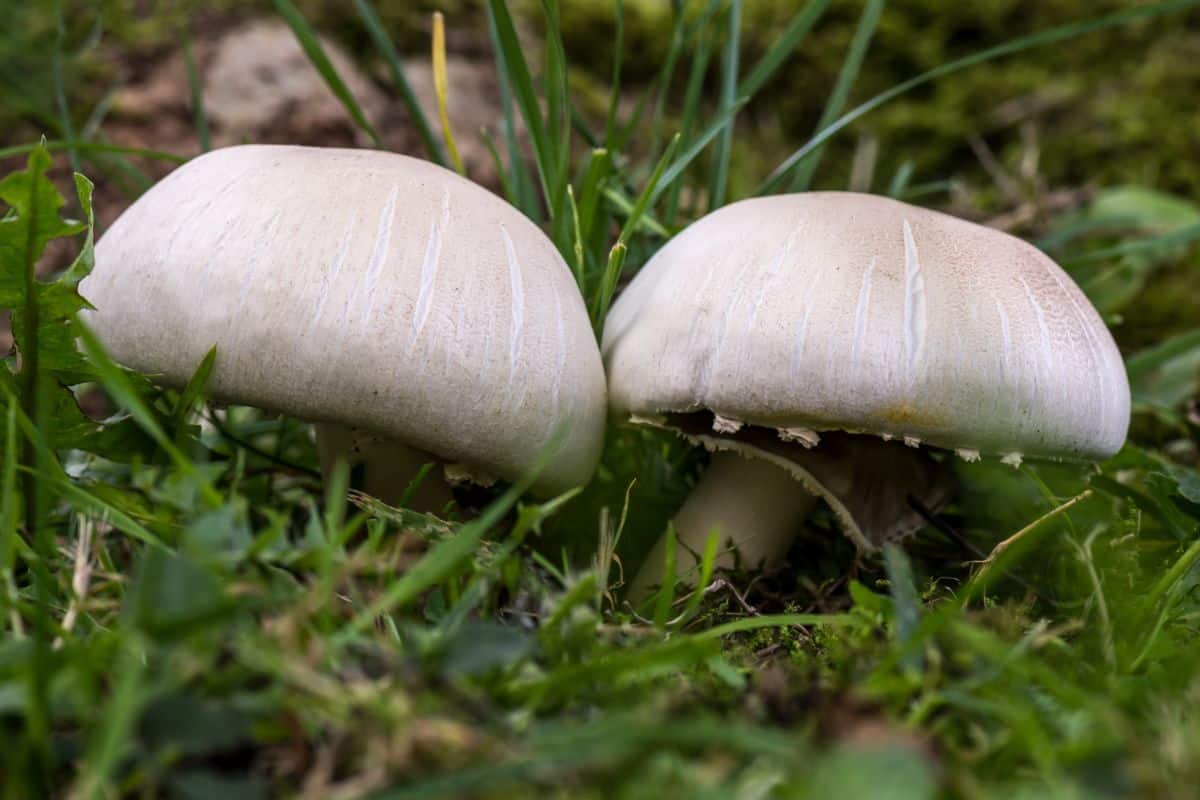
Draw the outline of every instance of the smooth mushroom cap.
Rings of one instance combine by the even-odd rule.
[[[187,380],[212,345],[219,349],[209,388],[218,399],[263,407],[318,421],[343,423],[382,435],[483,473],[514,479],[525,474],[561,428],[566,434],[534,488],[549,494],[587,481],[599,458],[606,413],[605,376],[584,304],[568,268],[548,238],[520,212],[479,186],[429,162],[378,151],[277,146],[243,146],[217,150],[189,162],[150,190],[119,218],[96,246],[96,268],[81,290],[97,309],[84,315],[119,361],[177,386]]]
[[[1099,458],[1120,449],[1129,424],[1130,394],[1122,359],[1099,315],[1073,281],[1047,255],[1013,236],[937,212],[872,195],[824,192],[751,199],[729,205],[696,222],[661,249],[620,296],[607,319],[602,346],[609,377],[610,403],[618,410],[642,415],[708,409],[730,430],[744,423],[781,429],[783,435],[803,439],[811,431],[839,429],[932,444],[975,457],[980,451],[1006,457]]]

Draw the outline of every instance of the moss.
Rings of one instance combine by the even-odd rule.
[[[1031,118],[1039,128],[1041,176],[1051,185],[1143,183],[1190,196],[1200,195],[1200,163],[1189,157],[1200,116],[1193,90],[1200,77],[1200,31],[1179,16],[1128,25],[978,66],[916,91],[859,121],[857,131],[871,131],[882,143],[877,174],[889,177],[904,161],[914,160],[919,180],[964,174],[979,179],[985,177],[966,141],[972,133],[986,136],[1005,162],[1014,163],[1022,151],[1017,122]],[[880,21],[872,47],[850,100],[854,104],[926,70],[1018,36],[1124,8],[1128,4],[1071,0],[1049,4],[1026,0],[994,0],[988,3],[949,4],[935,0],[908,0],[890,4]],[[743,126],[780,130],[779,145],[797,147],[813,130],[857,23],[858,4],[836,2],[743,119]],[[626,78],[633,85],[649,81],[667,51],[671,27],[667,2],[630,2],[625,2]],[[610,51],[595,43],[612,41],[612,5],[606,0],[569,0],[564,3],[564,36],[571,62],[602,72],[610,68]],[[742,68],[746,69],[765,51],[794,12],[796,3],[760,0],[743,6]],[[836,141],[818,183],[832,187],[844,186],[855,141],[853,134]],[[717,66],[714,58],[709,81],[715,81]]]

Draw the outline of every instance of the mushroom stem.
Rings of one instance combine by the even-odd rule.
[[[339,458],[346,460],[352,472],[361,468],[362,476],[361,483],[355,487],[390,505],[398,505],[410,484],[423,465],[436,459],[422,451],[403,445],[397,441],[377,437],[347,426],[331,423],[319,423],[314,425],[322,474],[329,476]],[[421,480],[406,504],[409,509],[425,512],[437,512],[454,499],[449,487],[443,480],[438,469]]]
[[[675,574],[686,582],[689,572],[697,563],[697,555],[702,555],[709,535],[715,531],[719,537],[716,566],[726,568],[734,566],[734,549],[738,553],[741,566],[772,567],[784,557],[803,520],[819,502],[793,476],[779,466],[762,459],[746,457],[732,452],[715,452],[710,464],[674,519],[676,534]],[[664,536],[653,548],[630,585],[629,597],[635,601],[645,597],[651,587],[662,582],[667,540]]]

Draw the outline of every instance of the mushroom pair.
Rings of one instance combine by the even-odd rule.
[[[607,405],[639,422],[665,426],[714,451],[713,460],[676,519],[684,571],[714,529],[726,538],[718,564],[774,565],[819,497],[827,501],[849,538],[866,551],[911,532],[922,523],[909,499],[936,508],[950,491],[928,445],[966,458],[1100,458],[1119,450],[1129,422],[1129,388],[1118,350],[1095,310],[1069,277],[1039,250],[1006,234],[886,198],[844,193],[814,193],[747,200],[720,209],[687,228],[651,259],[614,304],[603,331],[604,366],[567,264],[544,234],[517,210],[475,184],[425,161],[373,151],[247,145],[213,152],[178,169],[134,204],[96,245],[96,269],[81,290],[97,307],[86,316],[120,362],[183,384],[212,345],[219,347],[210,387],[217,398],[286,412],[316,422],[323,467],[347,455],[366,466],[365,489],[394,502],[424,461],[441,460],[452,478],[523,477],[560,428],[567,434],[532,487],[545,494],[587,482],[599,458]],[[632,583],[635,597],[662,576],[662,542]],[[443,500],[435,483],[422,501],[427,509]]]
[[[241,146],[213,151],[187,163],[147,192],[118,219],[96,246],[96,268],[80,289],[96,308],[84,315],[119,362],[182,386],[214,344],[218,353],[209,388],[216,399],[273,409],[316,422],[323,467],[345,456],[366,466],[364,489],[394,503],[425,461],[441,461],[451,476],[482,481],[523,478],[562,429],[564,435],[532,487],[546,495],[587,482],[599,458],[606,415],[605,381],[600,356],[580,293],[566,264],[542,231],[514,208],[481,187],[429,162],[377,151],[275,146]],[[448,494],[440,481],[427,481],[424,508],[437,508]]]
[[[1130,414],[1130,387],[1115,343],[1092,305],[1069,277],[1037,248],[1004,233],[883,197],[847,193],[808,193],[746,200],[724,207],[688,227],[654,256],[616,301],[607,319],[602,342],[612,407],[637,421],[671,428],[714,452],[708,468],[675,519],[679,545],[677,572],[691,568],[712,530],[723,536],[718,565],[731,566],[736,550],[745,566],[772,565],[783,556],[817,496],[829,503],[845,533],[862,549],[871,550],[920,527],[911,497],[934,509],[950,492],[929,446],[972,461],[989,454],[1016,466],[1022,458],[1095,459],[1114,454],[1124,442]],[[636,597],[662,578],[664,543],[660,541],[630,586]]]

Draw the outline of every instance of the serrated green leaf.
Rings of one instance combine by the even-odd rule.
[[[10,209],[0,220],[0,308],[17,308],[26,302],[26,267],[28,261],[36,262],[41,257],[47,243],[53,239],[76,234],[84,230],[86,225],[63,220],[59,213],[66,201],[45,175],[51,164],[49,153],[42,147],[30,153],[25,170],[12,173],[0,181],[0,199]]]
[[[94,252],[94,233],[93,184],[86,176],[75,172],[74,179],[78,201],[85,218],[83,223],[86,227],[84,243],[70,266],[58,281],[61,286],[74,287],[93,270],[95,261]]]

